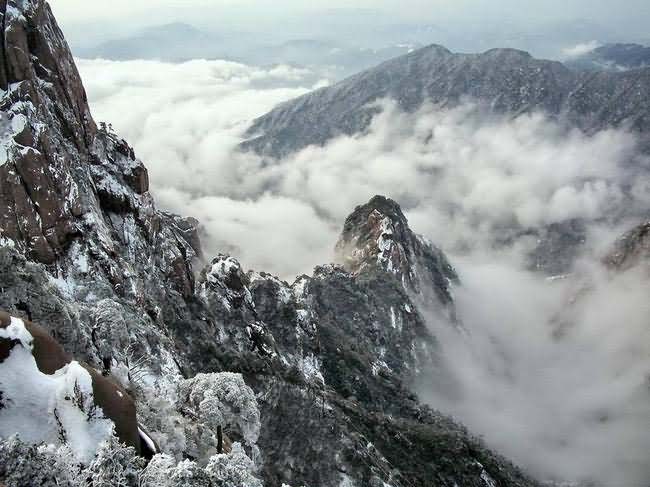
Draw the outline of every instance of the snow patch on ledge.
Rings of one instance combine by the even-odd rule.
[[[222,282],[232,273],[237,272],[241,267],[238,261],[231,257],[225,257],[213,263],[206,277],[209,283],[216,284]]]
[[[384,217],[381,222],[380,229],[380,234],[377,241],[378,254],[377,259],[377,263],[384,266],[387,271],[395,274],[400,270],[395,267],[392,257],[393,245],[395,245],[393,238],[394,233],[393,226],[391,219],[387,217]]]
[[[44,0],[9,0],[7,7],[7,13],[12,12],[18,17],[22,17],[23,13],[27,13],[35,11],[38,6]]]
[[[325,384],[325,381],[321,371],[321,367],[318,358],[312,354],[308,355],[310,356],[302,357],[299,363],[299,368],[302,374],[308,382],[314,382],[322,384]]]
[[[73,361],[51,375],[44,374],[39,369],[32,353],[33,339],[21,320],[12,317],[11,324],[5,329],[0,331],[0,337],[20,341],[20,345],[14,346],[9,355],[0,365],[0,387],[3,407],[0,411],[0,437],[9,437],[17,434],[23,441],[36,444],[43,443],[56,445],[67,444],[80,462],[87,463],[92,460],[100,444],[110,438],[114,429],[114,423],[105,417],[102,410],[94,404],[91,374],[77,362]]]
[[[5,237],[1,235],[2,231],[0,228],[0,247],[15,248],[16,244],[13,240],[7,237]],[[1,154],[1,149],[0,152]]]
[[[489,474],[485,469],[483,465],[479,462],[475,462],[482,470],[480,476],[481,479],[485,485],[485,487],[497,487],[497,483],[496,482]]]
[[[0,329],[0,338],[19,341],[23,347],[31,352],[33,349],[33,337],[26,328],[23,321],[19,318],[11,317],[10,325],[4,329]]]

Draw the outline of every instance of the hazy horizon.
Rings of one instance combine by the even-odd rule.
[[[452,3],[440,0],[409,0],[398,2],[391,0],[354,2],[354,6],[345,1],[303,3],[292,0],[274,2],[190,0],[186,2],[144,0],[136,3],[119,0],[110,4],[100,4],[71,0],[51,0],[52,7],[73,48],[87,48],[104,42],[134,35],[147,28],[174,22],[187,23],[206,32],[230,36],[228,41],[254,46],[258,43],[276,43],[296,39],[309,39],[335,41],[342,44],[375,48],[402,42],[440,43],[454,50],[479,51],[495,47],[514,47],[530,51],[537,56],[558,57],[563,49],[588,42],[649,42],[646,27],[650,22],[650,6],[645,2],[634,0],[621,5],[604,2],[573,1],[568,4],[559,1],[531,2],[523,9],[514,1],[489,2],[481,0],[466,0]]]

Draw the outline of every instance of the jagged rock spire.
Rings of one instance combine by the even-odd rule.
[[[409,227],[408,222],[399,205],[391,199],[381,196],[375,196],[367,204],[357,207],[345,222],[343,231],[336,248],[340,262],[349,273],[358,274],[371,270],[380,269],[397,277],[406,289],[418,293],[425,293],[431,286],[440,300],[446,304],[451,302],[450,284],[458,279],[454,270],[447,260],[442,251],[422,237],[415,234]]]
[[[407,279],[411,278],[411,266],[409,249],[415,236],[410,232],[407,221],[398,204],[392,200],[382,196],[375,196],[367,204],[357,207],[351,215],[346,219],[343,231],[337,246],[337,250],[343,257],[343,264],[347,271],[354,273],[359,273],[365,268],[378,266],[387,271]]]

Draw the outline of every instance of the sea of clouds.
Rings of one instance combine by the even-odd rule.
[[[278,104],[327,83],[306,70],[287,67],[258,68],[224,61],[196,61],[180,64],[140,61],[120,62],[79,60],[79,64],[96,119],[110,121],[117,132],[132,144],[151,172],[152,191],[161,207],[200,219],[205,229],[204,246],[208,256],[223,250],[233,253],[246,267],[265,270],[287,278],[312,271],[313,266],[331,260],[333,248],[346,215],[376,194],[386,194],[401,203],[413,227],[453,254],[466,248],[492,250],[491,244],[502,229],[535,227],[581,217],[592,219],[615,214],[620,231],[636,222],[618,219],[622,209],[630,215],[633,206],[648,208],[650,183],[628,168],[648,167],[648,160],[635,156],[636,140],[629,132],[610,130],[591,136],[566,129],[536,113],[512,119],[486,116],[470,104],[442,112],[426,106],[414,114],[403,114],[388,100],[365,136],[336,138],[325,147],[311,147],[275,163],[236,150],[250,121]]]
[[[154,197],[163,208],[200,219],[204,228],[203,246],[208,258],[220,252],[232,253],[247,268],[271,272],[289,280],[333,259],[333,248],[346,215],[378,193],[400,202],[413,228],[444,248],[457,268],[463,284],[455,290],[459,315],[467,333],[462,335],[432,318],[430,323],[440,342],[447,375],[443,380],[434,373],[419,386],[420,394],[434,406],[458,418],[487,442],[540,478],[601,481],[610,486],[645,487],[650,477],[647,454],[650,449],[650,335],[649,276],[637,270],[611,277],[598,266],[598,258],[621,232],[639,222],[650,206],[649,160],[638,154],[636,137],[623,130],[609,130],[587,136],[535,113],[512,118],[486,114],[470,102],[444,112],[428,105],[411,114],[401,113],[392,101],[381,101],[382,110],[366,134],[334,139],[324,147],[310,147],[280,161],[270,161],[236,150],[249,123],[278,104],[328,83],[307,70],[281,66],[262,68],[221,61],[195,61],[179,64],[144,61],[116,62],[97,60],[78,60],[96,120],[110,121],[117,133],[128,140],[149,169]],[[525,231],[573,219],[588,220],[585,249],[570,277],[551,280],[526,268],[524,256],[538,243]]]

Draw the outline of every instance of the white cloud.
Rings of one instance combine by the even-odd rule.
[[[226,197],[208,196],[193,198],[187,194],[172,188],[166,188],[158,192],[158,202],[182,214],[196,216],[210,233],[209,241],[213,255],[217,250],[236,256],[246,265],[254,261],[256,270],[274,270],[283,277],[290,277],[279,268],[277,256],[291,256],[291,267],[298,272],[302,270],[309,274],[315,262],[326,263],[332,261],[333,253],[330,245],[323,245],[324,241],[330,243],[336,241],[338,228],[321,219],[312,206],[296,199],[265,194],[255,199],[234,199]]]
[[[463,286],[455,290],[460,317],[467,332],[462,338],[446,324],[431,322],[441,346],[443,379],[437,376],[419,386],[420,393],[435,407],[461,420],[472,432],[482,434],[489,444],[542,480],[563,480],[584,481],[586,485],[640,487],[647,485],[650,471],[646,453],[650,448],[650,437],[647,432],[650,416],[649,372],[650,338],[648,293],[650,286],[646,269],[608,277],[595,268],[584,269],[582,285],[575,279],[544,282],[531,273],[514,270],[509,262],[483,262],[470,259],[459,262]]]
[[[595,40],[584,43],[580,43],[576,45],[564,48],[562,51],[562,55],[564,59],[570,59],[580,57],[587,54],[591,52],[602,45],[601,43]]]
[[[310,147],[273,165],[255,155],[237,153],[236,148],[248,123],[277,103],[305,92],[316,81],[308,71],[285,67],[261,69],[223,61],[194,61],[182,64],[169,64],[152,61],[109,62],[80,60],[79,64],[96,118],[112,121],[117,131],[131,143],[150,170],[153,191],[168,210],[205,217],[211,204],[219,203],[222,219],[252,219],[237,230],[205,220],[207,255],[216,253],[221,245],[238,249],[239,256],[274,256],[242,261],[245,265],[287,276],[309,272],[334,245],[332,228],[339,227],[353,208],[376,194],[388,195],[402,204],[415,228],[453,254],[460,249],[490,247],[499,228],[536,227],[578,217],[594,218],[612,214],[631,205],[622,194],[630,183],[644,205],[648,201],[642,179],[629,176],[623,168],[635,155],[636,140],[629,132],[611,130],[588,136],[576,130],[568,130],[538,114],[513,119],[486,116],[469,103],[455,110],[439,111],[427,106],[414,114],[400,113],[393,103],[385,102],[383,113],[376,117],[367,135],[334,139],[325,147]],[[238,205],[225,205],[226,198],[264,212],[274,198],[283,202],[286,220],[300,222],[307,207],[313,210],[309,220],[320,221],[330,239],[317,242],[297,225],[286,229],[292,245],[271,248],[273,239],[245,238],[243,227],[254,231],[253,214],[242,215]],[[639,159],[635,166],[649,163]]]
[[[193,61],[181,64],[169,64],[152,61],[115,62],[99,60],[78,60],[95,116],[99,120],[111,121],[118,132],[134,145],[138,154],[146,163],[150,171],[151,183],[160,205],[178,213],[199,217],[209,234],[204,244],[209,255],[228,249],[238,256],[245,264],[281,273],[275,255],[292,256],[292,271],[309,271],[315,258],[329,260],[329,248],[322,244],[316,249],[316,242],[335,240],[335,236],[306,203],[277,195],[262,196],[265,184],[256,177],[259,164],[231,154],[251,119],[267,111],[277,103],[304,93],[315,83],[322,84],[310,71],[283,66],[262,69],[224,61]]]

